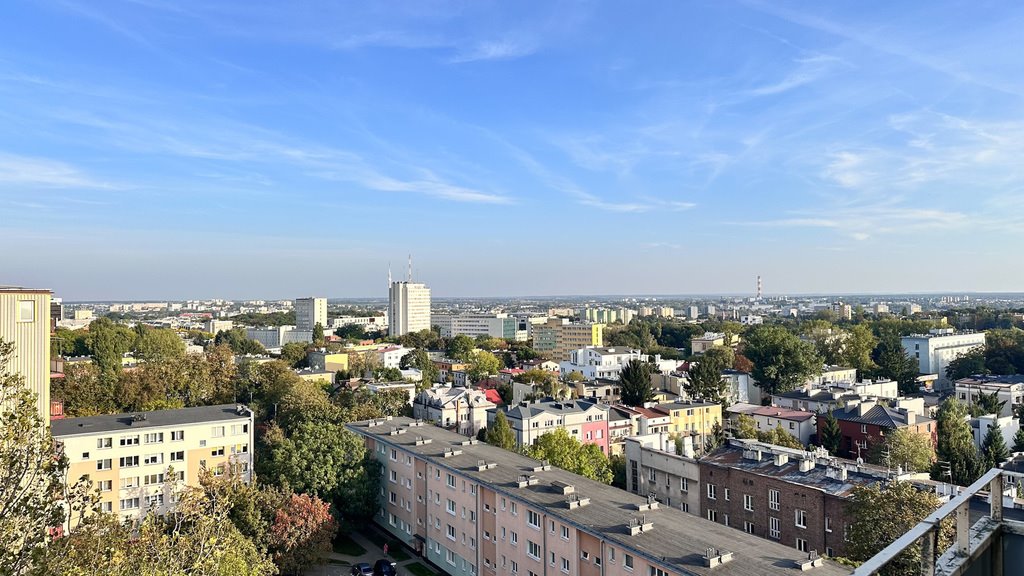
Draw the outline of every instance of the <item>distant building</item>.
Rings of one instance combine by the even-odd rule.
[[[763,324],[763,317],[759,315],[744,315],[739,318],[742,325],[758,325]]]
[[[957,398],[964,404],[971,404],[977,401],[981,393],[988,395],[995,393],[999,401],[1004,403],[999,416],[1010,416],[1014,414],[1016,409],[1024,403],[1024,375],[1002,376],[980,376],[958,379],[954,384],[954,392]]]
[[[929,330],[929,334],[917,334],[901,337],[901,343],[906,353],[917,360],[920,374],[937,374],[938,378],[934,385],[936,390],[947,390],[952,387],[946,375],[946,369],[951,362],[961,355],[985,345],[985,334],[981,332],[958,332],[951,328]]]
[[[416,396],[413,403],[413,414],[415,418],[424,420],[466,436],[473,436],[482,428],[486,427],[488,422],[487,411],[495,408],[495,404],[489,401],[483,391],[460,387],[440,386],[434,388],[420,391]]]
[[[302,331],[313,331],[316,324],[320,324],[321,327],[326,329],[327,325],[327,299],[318,297],[308,297],[294,300],[294,309],[296,320],[296,329]]]
[[[831,309],[838,320],[844,320],[848,321],[852,319],[852,308],[851,306],[840,301],[832,303]]]
[[[608,347],[588,346],[571,352],[569,360],[560,363],[560,371],[563,377],[574,371],[580,373],[588,380],[604,379],[609,380],[618,380],[622,368],[632,360],[640,360],[645,358],[641,351],[622,347]]]
[[[389,310],[388,317],[389,321],[388,332],[389,336],[396,337],[415,332],[431,329],[431,291],[425,284],[409,282],[392,282],[390,286],[389,299]]]
[[[572,351],[591,346],[603,346],[603,333],[604,325],[599,323],[571,323],[565,319],[554,318],[548,320],[545,324],[534,327],[533,332],[535,350],[549,357],[556,362],[560,362],[570,360]]]
[[[217,333],[222,331],[227,332],[234,328],[233,321],[229,320],[220,320],[211,318],[204,321],[203,328],[204,332],[216,335]]]
[[[68,459],[67,479],[71,482],[87,475],[99,492],[99,510],[116,514],[121,521],[133,521],[148,513],[164,514],[174,509],[173,489],[182,485],[199,486],[201,472],[207,470],[217,477],[228,472],[228,466],[235,465],[246,483],[251,479],[251,458],[253,443],[253,414],[245,405],[221,405],[54,420],[51,425],[54,441]]]
[[[687,309],[687,314],[688,318],[693,319],[697,319],[699,316],[699,311],[698,306],[694,305],[690,305]]]
[[[873,310],[875,314],[883,314],[891,312],[888,304],[882,303],[877,303],[873,305]]]
[[[809,445],[812,437],[816,431],[816,418],[815,413],[801,410],[795,410],[779,406],[765,406],[754,409],[747,414],[754,419],[758,432],[769,432],[774,429],[780,427],[786,432],[793,436],[805,446]]]
[[[9,363],[2,367],[9,372],[23,377],[25,386],[36,396],[37,412],[43,423],[48,422],[50,418],[50,371],[51,291],[7,286],[0,286],[0,339],[14,345],[14,352]]]
[[[691,350],[693,355],[699,355],[716,346],[733,346],[738,343],[738,336],[721,333],[706,332],[700,336],[694,336],[691,340]]]
[[[518,341],[525,341],[527,337],[527,329],[519,330],[519,319],[502,313],[494,314],[438,314],[432,315],[432,324],[438,326],[442,337],[450,338],[456,336],[463,335],[475,338],[481,336]]]
[[[274,349],[282,347],[285,344],[296,342],[312,342],[313,338],[313,330],[302,331],[298,330],[293,326],[277,326],[275,327],[247,328],[246,331],[247,338],[257,341],[267,349]]]

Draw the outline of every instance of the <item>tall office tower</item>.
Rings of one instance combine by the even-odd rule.
[[[762,280],[759,274],[756,281],[756,300],[761,301],[763,292]]]
[[[388,336],[401,336],[408,333],[431,329],[431,297],[430,290],[425,284],[412,282],[412,266],[410,257],[407,281],[392,281],[389,268],[389,306],[388,311],[389,319]]]
[[[49,370],[51,321],[51,291],[5,286],[0,286],[0,340],[14,345],[14,352],[8,363],[2,368],[7,372],[22,376],[28,389],[36,395],[38,413],[44,423],[48,423],[50,418]]]
[[[322,327],[327,328],[327,298],[309,297],[307,298],[299,298],[294,301],[294,307],[296,319],[296,330],[301,331],[312,331],[318,322]]]

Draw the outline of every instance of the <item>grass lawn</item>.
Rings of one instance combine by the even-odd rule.
[[[363,533],[364,536],[379,547],[383,548],[385,542],[388,546],[388,556],[392,559],[398,562],[409,560],[411,557],[404,548],[402,543],[383,534],[375,528],[372,528]]]
[[[434,571],[429,568],[423,564],[418,562],[403,567],[403,570],[407,570],[414,576],[436,576]]]
[[[366,553],[366,550],[358,543],[345,534],[338,534],[338,535],[333,542],[333,550],[337,553],[349,556],[360,556]]]

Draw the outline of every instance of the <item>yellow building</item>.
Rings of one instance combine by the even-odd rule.
[[[307,354],[308,365],[312,368],[331,372],[346,371],[349,369],[349,353],[331,353],[319,351],[314,351]]]
[[[0,340],[14,344],[14,355],[4,370],[23,376],[25,385],[36,395],[38,413],[44,423],[49,421],[50,413],[49,379],[50,375],[51,291],[47,290],[0,286]]]
[[[174,487],[198,485],[200,472],[204,468],[216,475],[223,474],[230,463],[236,463],[245,482],[251,479],[251,453],[253,445],[253,414],[247,407],[233,404],[54,420],[51,429],[55,442],[69,460],[68,482],[72,483],[87,475],[100,492],[100,510],[117,514],[124,520],[134,520],[149,512],[163,513],[174,507]]]
[[[721,423],[722,417],[722,406],[718,403],[693,401],[695,402],[676,402],[661,404],[657,406],[659,410],[669,414],[671,422],[668,432],[679,434],[694,434],[705,436],[711,434],[715,423]]]
[[[548,320],[545,324],[534,327],[534,349],[557,362],[570,360],[572,351],[591,346],[603,346],[603,334],[604,324],[596,323],[571,323],[565,319],[554,318]]]

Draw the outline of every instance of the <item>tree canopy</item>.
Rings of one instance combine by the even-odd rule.
[[[762,325],[756,327],[747,334],[743,347],[743,354],[754,364],[753,375],[765,394],[776,394],[790,391],[812,376],[820,372],[822,367],[822,360],[811,344],[802,340],[781,326],[773,325]]]
[[[546,460],[552,465],[606,484],[610,484],[613,476],[608,458],[596,444],[582,444],[570,435],[566,429],[560,428],[552,432],[546,433],[537,438],[535,444],[527,448],[527,455],[537,459]]]
[[[654,398],[654,394],[651,381],[651,364],[637,359],[632,359],[620,370],[620,386],[622,403],[628,406],[638,406]]]
[[[734,354],[731,348],[720,346],[715,346],[705,352],[694,365],[691,365],[688,375],[686,391],[692,398],[721,403],[725,401],[728,395],[729,387],[727,381],[723,380],[722,371],[732,368],[734,361]]]
[[[494,421],[486,430],[486,443],[508,450],[514,450],[516,443],[515,436],[508,422],[507,418],[502,410],[498,410]]]
[[[909,472],[928,472],[932,467],[935,460],[935,453],[930,436],[916,433],[906,428],[897,428],[886,433],[882,441],[874,445],[868,455],[869,463],[895,468],[900,467]]]
[[[983,473],[984,463],[975,446],[973,434],[968,421],[968,409],[953,396],[941,403],[936,416],[938,431],[937,463],[932,467],[932,479],[946,481],[963,486],[968,486]]]

